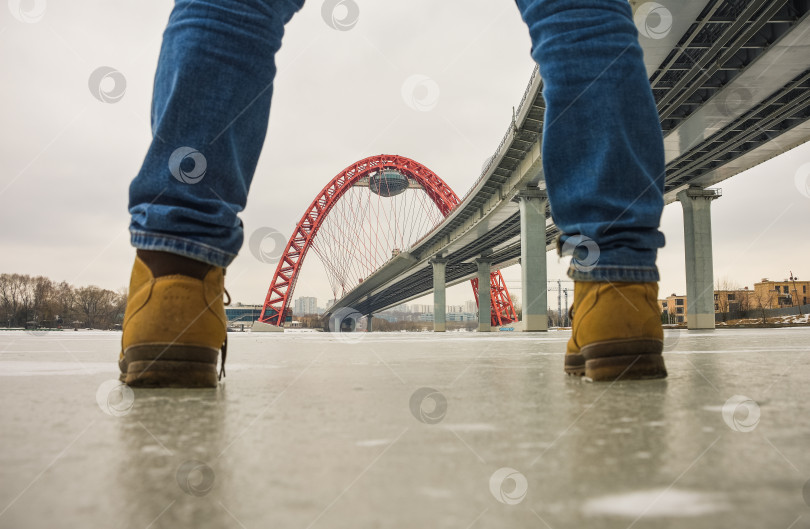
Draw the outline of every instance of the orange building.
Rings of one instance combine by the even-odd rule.
[[[772,309],[808,304],[810,300],[810,281],[802,281],[786,279],[782,281],[772,281],[764,277],[760,282],[754,284],[754,288],[714,290],[714,313],[742,312],[759,308]],[[687,323],[687,302],[686,297],[673,294],[664,299],[657,300],[661,311],[669,315],[669,323]]]
[[[730,290],[714,290],[714,305],[715,313],[721,313],[745,311],[753,308],[750,302],[752,292],[746,287],[742,289]]]
[[[662,312],[669,315],[669,323],[685,323],[687,314],[687,305],[686,296],[679,296],[674,293],[665,299],[659,300],[659,305]]]
[[[794,306],[799,305],[806,305],[810,299],[810,281],[793,281],[786,279],[782,281],[772,281],[764,277],[760,282],[754,284],[754,289],[749,298],[749,303],[751,308],[777,308]]]

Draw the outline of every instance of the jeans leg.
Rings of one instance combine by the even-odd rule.
[[[561,247],[574,257],[568,276],[581,281],[656,281],[660,278],[655,264],[657,249],[664,245],[664,236],[658,229],[662,212],[665,169],[662,132],[628,0],[517,0],[518,7],[529,29],[533,44],[532,55],[540,67],[546,108],[543,136],[543,165],[553,219],[562,232]]]
[[[237,215],[243,209],[266,132],[275,73],[274,55],[280,47],[285,24],[302,5],[304,0],[177,0],[164,35],[155,79],[151,118],[153,138],[140,171],[130,186],[131,242],[135,248],[170,252],[222,267],[227,266],[235,257],[243,241],[243,227]]]

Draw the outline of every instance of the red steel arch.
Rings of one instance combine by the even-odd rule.
[[[445,218],[461,200],[446,183],[428,168],[406,157],[395,155],[376,155],[356,162],[337,174],[319,193],[302,216],[289,240],[277,267],[267,294],[259,321],[270,324],[280,326],[284,323],[284,316],[291,299],[303,261],[322,223],[332,208],[348,189],[364,178],[385,169],[395,169],[408,178],[417,181]],[[515,310],[499,270],[491,274],[492,309],[491,314],[492,325],[502,325],[517,321]],[[477,302],[476,278],[473,282]]]

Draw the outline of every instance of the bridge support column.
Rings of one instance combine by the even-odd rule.
[[[547,279],[545,214],[547,199],[547,193],[538,189],[534,188],[521,191],[517,197],[520,206],[521,236],[522,319],[522,330],[526,332],[539,331],[547,331],[548,327],[547,304]]]
[[[492,260],[487,258],[479,258],[475,260],[478,267],[478,332],[491,332],[491,312],[492,308],[491,291],[491,284],[490,277]]]
[[[685,260],[687,291],[687,325],[689,329],[714,329],[715,325],[713,269],[710,202],[721,196],[720,189],[689,188],[677,193],[677,200],[682,203],[684,217]]]
[[[437,257],[430,260],[433,268],[433,285],[434,305],[433,309],[434,321],[434,332],[446,332],[446,271],[447,259]]]
[[[370,314],[366,316],[366,328],[367,332],[372,332],[373,328],[373,314]]]

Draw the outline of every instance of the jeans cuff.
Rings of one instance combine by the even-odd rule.
[[[179,237],[163,234],[158,234],[131,229],[131,245],[138,249],[160,251],[176,254],[219,267],[226,268],[235,258],[237,254],[232,254],[206,244]]]
[[[594,282],[658,282],[660,279],[657,267],[602,266],[597,266],[592,268],[588,267],[576,266],[572,264],[568,271],[568,276],[575,281]]]

